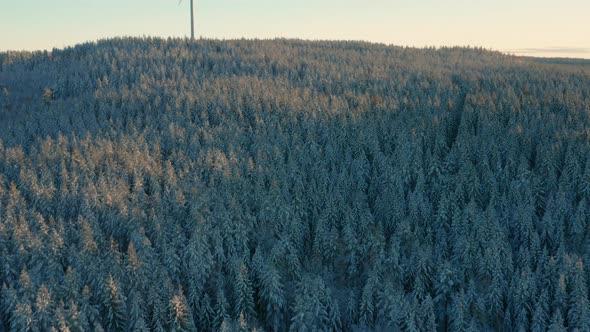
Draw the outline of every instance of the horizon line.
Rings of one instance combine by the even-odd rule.
[[[490,47],[471,45],[425,45],[421,46],[413,45],[406,45],[377,41],[358,39],[334,39],[312,38],[289,37],[281,36],[265,38],[237,37],[228,38],[222,37],[208,37],[200,36],[193,41],[217,41],[224,42],[245,40],[246,41],[275,41],[279,40],[292,41],[317,42],[354,42],[391,47],[411,48],[424,50],[429,49],[435,49],[435,50],[456,48],[473,49],[481,49],[492,52],[497,52],[508,56],[527,57],[545,59],[560,59],[583,60],[590,60],[590,47],[578,47],[556,46],[537,47],[502,49],[495,49]],[[132,39],[145,40],[149,39],[170,40],[178,40],[191,41],[191,38],[187,36],[157,36],[145,35],[141,36],[123,35],[119,35],[72,43],[71,45],[55,46],[50,48],[28,49],[0,49],[0,53],[17,52],[30,52],[30,53],[59,51],[87,44],[95,44],[106,41],[122,39]],[[588,57],[568,56],[564,54],[588,54]],[[563,54],[561,56],[555,56],[533,55],[536,54]]]

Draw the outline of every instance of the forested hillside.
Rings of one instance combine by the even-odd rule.
[[[354,42],[168,40],[162,39],[112,39],[49,52],[0,52],[0,331],[427,331],[590,331],[590,67],[587,62],[539,61],[478,49],[415,49]]]

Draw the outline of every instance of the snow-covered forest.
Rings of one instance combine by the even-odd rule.
[[[521,58],[476,48],[415,49],[356,42],[166,40],[125,38],[105,40],[50,52],[0,52],[0,331],[590,331],[590,62]]]

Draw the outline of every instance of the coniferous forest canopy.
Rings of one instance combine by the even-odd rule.
[[[367,331],[590,331],[590,66],[584,61],[533,60],[474,48],[413,49],[356,42],[256,41],[201,41],[124,38],[101,41],[49,52],[0,52],[0,331]]]

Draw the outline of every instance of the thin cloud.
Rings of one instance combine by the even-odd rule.
[[[543,48],[526,48],[510,50],[509,52],[513,53],[530,54],[548,53],[563,54],[586,54],[590,53],[590,48],[574,47],[547,47]]]

